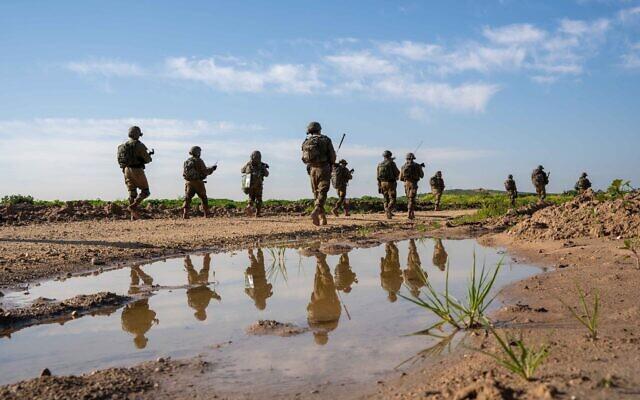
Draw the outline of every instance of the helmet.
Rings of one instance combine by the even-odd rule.
[[[385,150],[382,155],[385,158],[391,158],[392,156],[392,155],[391,151],[387,150]]]
[[[253,151],[250,157],[251,159],[251,161],[260,162],[261,162],[261,152],[256,150],[257,151]]]
[[[441,171],[437,171],[436,174],[436,176],[441,177],[442,176],[442,172]]]
[[[416,158],[414,154],[412,153],[407,153],[406,158],[408,160],[415,160]]]
[[[536,168],[539,170],[543,170],[545,168],[541,165],[540,165]]]
[[[346,165],[348,164],[346,160],[345,159],[341,159],[339,162],[339,164],[347,166]]]
[[[141,129],[137,126],[132,126],[129,128],[128,135],[129,137],[135,139],[139,138],[139,137],[143,136]]]
[[[201,148],[198,146],[194,146],[189,150],[189,154],[193,156],[199,156],[201,152]]]
[[[310,133],[320,132],[322,128],[319,122],[313,121],[314,122],[310,122],[307,127],[307,132]]]
[[[513,175],[511,174],[509,174],[508,177],[508,179],[513,179]]]
[[[585,172],[583,172],[582,175],[582,177],[587,177],[587,173]]]

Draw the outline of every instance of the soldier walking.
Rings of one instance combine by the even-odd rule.
[[[437,171],[435,175],[430,178],[430,184],[432,193],[434,196],[435,207],[435,211],[439,211],[441,203],[441,198],[445,188],[445,184],[442,175],[442,171]]]
[[[545,173],[543,165],[540,165],[532,172],[531,177],[532,182],[536,190],[537,195],[542,202],[546,197],[546,186],[549,182],[549,177],[550,173]]]
[[[406,156],[406,163],[402,166],[400,174],[400,180],[404,182],[405,192],[407,198],[408,214],[408,218],[411,220],[415,219],[415,206],[418,189],[418,181],[424,177],[424,173],[423,169],[425,165],[416,163],[415,161],[415,155],[409,152]]]
[[[131,220],[135,220],[141,218],[138,209],[141,202],[150,195],[149,185],[144,171],[145,165],[151,162],[154,151],[149,152],[144,144],[139,139],[144,135],[138,126],[133,126],[129,128],[128,134],[129,140],[118,146],[117,156],[119,165],[123,172],[125,181],[129,194],[129,204],[128,209],[131,214]]]
[[[261,155],[260,151],[255,151],[250,155],[250,160],[241,170],[242,173],[249,176],[249,185],[243,188],[245,193],[249,195],[249,202],[246,210],[247,214],[254,212],[255,217],[260,217],[261,215],[263,187],[264,178],[269,176],[269,165],[265,163],[261,162]]]
[[[513,175],[509,174],[507,179],[504,183],[505,190],[507,191],[510,201],[511,208],[516,206],[516,200],[518,196],[518,193],[516,183],[514,179],[513,180]]]
[[[332,173],[332,183],[337,192],[338,200],[332,210],[332,212],[335,216],[339,216],[339,211],[341,207],[344,209],[345,216],[349,217],[349,204],[346,197],[348,182],[352,179],[353,169],[349,170],[347,167],[348,164],[346,160],[342,159],[334,167]]]
[[[310,178],[312,191],[314,195],[314,203],[315,207],[311,214],[313,224],[317,226],[322,222],[322,225],[326,225],[327,221],[324,208],[330,184],[332,168],[336,160],[336,154],[331,139],[326,136],[321,134],[321,125],[317,122],[310,122],[307,128],[307,137],[302,145],[302,161],[306,164],[308,173]]]
[[[378,189],[379,193],[383,195],[384,201],[384,207],[387,219],[391,219],[396,206],[397,188],[397,181],[399,178],[400,173],[394,161],[394,158],[389,150],[385,150],[382,155],[384,159],[377,167],[377,173]]]
[[[184,162],[183,169],[183,176],[185,180],[185,199],[183,205],[183,219],[189,219],[190,205],[193,197],[197,194],[201,201],[205,218],[210,217],[208,201],[204,179],[211,174],[217,169],[217,165],[207,167],[204,161],[200,158],[202,149],[198,146],[193,146],[188,153],[192,156]]]
[[[588,176],[586,172],[583,172],[581,176],[575,185],[575,190],[580,194],[584,193],[585,191],[589,189],[592,185],[590,181],[587,177]]]

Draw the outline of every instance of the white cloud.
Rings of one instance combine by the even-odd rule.
[[[526,44],[538,42],[544,39],[547,33],[530,24],[512,24],[496,28],[486,27],[483,30],[483,35],[492,42],[503,45],[509,45]]]
[[[531,77],[531,81],[532,80],[537,83],[544,84],[549,84],[554,83],[559,79],[555,76],[543,75],[536,75]]]
[[[619,11],[618,16],[619,20],[623,22],[623,23],[627,23],[635,20],[640,17],[640,6],[629,8]]]
[[[640,69],[640,42],[630,45],[628,52],[621,56],[622,60],[622,66],[628,69]]]
[[[362,51],[361,52],[343,53],[343,54],[327,56],[325,59],[340,71],[348,75],[357,77],[362,76],[381,75],[394,73],[398,71],[397,67],[392,64],[387,60],[373,56],[369,51]]]
[[[561,19],[560,24],[559,31],[566,34],[576,36],[601,36],[610,28],[610,21],[607,19],[598,19],[594,21],[573,20],[569,19]]]
[[[443,52],[442,48],[438,45],[408,41],[403,41],[401,42],[385,42],[380,44],[379,47],[382,52],[386,54],[398,56],[415,61],[425,60],[431,57],[437,56]]]
[[[109,60],[93,60],[95,61],[70,62],[65,65],[66,68],[81,75],[100,75],[106,77],[125,77],[129,76],[136,77],[144,75],[145,71],[136,64]]]

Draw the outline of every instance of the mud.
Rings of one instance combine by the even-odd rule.
[[[249,335],[255,335],[259,336],[266,335],[270,335],[284,337],[288,337],[302,334],[308,332],[308,328],[299,327],[291,323],[284,323],[273,320],[260,320],[247,328],[245,332]]]
[[[18,330],[33,325],[53,322],[62,323],[69,320],[81,317],[88,314],[110,312],[120,307],[133,299],[127,296],[122,296],[109,292],[100,292],[95,294],[85,295],[80,295],[61,301],[56,301],[52,299],[39,298],[32,304],[28,307],[17,308],[13,308],[5,310],[0,309],[0,337],[9,335]]]

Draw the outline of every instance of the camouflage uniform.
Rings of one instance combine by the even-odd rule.
[[[410,239],[409,244],[407,264],[407,269],[403,270],[404,281],[413,296],[419,296],[421,287],[425,286],[427,275],[426,271],[423,270],[421,266],[421,262],[414,239]]]
[[[435,207],[435,211],[440,210],[441,198],[445,188],[445,184],[442,175],[441,171],[437,171],[435,175],[430,179],[430,184],[432,193],[434,196]]]
[[[397,246],[392,241],[385,244],[385,257],[381,258],[381,269],[380,276],[382,288],[386,290],[388,294],[388,300],[394,303],[397,299],[397,295],[403,283],[403,277],[399,259],[399,254]]]
[[[344,209],[345,216],[349,216],[349,205],[346,198],[348,182],[353,178],[352,171],[347,168],[347,160],[340,160],[340,162],[334,166],[333,173],[335,176],[335,186],[338,196],[338,200],[332,210],[332,212],[335,216],[339,216],[339,210],[342,206]]]
[[[213,290],[209,286],[209,279],[211,258],[209,253],[204,255],[203,262],[203,267],[200,271],[196,271],[189,256],[186,256],[184,260],[184,266],[188,276],[188,284],[191,286],[186,290],[188,306],[195,310],[194,315],[197,320],[203,321],[207,318],[206,310],[212,298],[221,301],[221,297]]]
[[[131,213],[131,220],[139,219],[138,207],[143,200],[150,196],[149,184],[145,174],[145,164],[152,162],[151,155],[147,148],[139,139],[143,135],[141,129],[136,126],[132,126],[129,130],[128,136],[130,138],[125,145],[133,146],[133,159],[131,164],[123,168],[123,172],[125,183],[129,193],[129,209]]]
[[[261,215],[263,187],[264,178],[269,176],[268,164],[261,162],[261,155],[259,151],[254,151],[251,156],[251,160],[242,168],[241,172],[244,174],[251,174],[250,186],[246,192],[249,196],[249,202],[247,206],[247,213],[250,213],[253,208],[255,217],[260,217]]]
[[[339,262],[336,266],[334,272],[335,281],[336,285],[336,289],[345,293],[349,293],[352,289],[351,287],[353,283],[358,283],[357,276],[352,270],[350,264],[348,253],[343,253],[340,257]]]
[[[505,190],[506,190],[509,196],[511,207],[515,207],[518,194],[517,187],[512,175],[509,175],[507,180],[504,183]]]
[[[591,188],[592,185],[590,181],[587,177],[587,176],[586,172],[585,174],[584,172],[575,185],[575,190],[579,193],[583,193],[587,190]]]
[[[311,214],[314,225],[327,224],[326,217],[324,208],[330,185],[332,164],[334,166],[336,159],[336,154],[332,142],[330,138],[321,134],[321,128],[320,124],[316,122],[311,122],[307,129],[307,139],[302,143],[303,161],[307,166],[307,170],[310,177],[311,186],[315,201],[314,202],[315,207]],[[307,158],[309,154],[308,148],[314,144],[316,153],[312,159]]]
[[[393,215],[393,211],[395,210],[397,194],[397,181],[399,178],[400,172],[398,169],[391,152],[387,150],[383,154],[384,159],[377,167],[377,171],[378,187],[379,193],[383,195],[384,201],[384,207],[387,218],[391,219]]]
[[[183,218],[188,219],[192,199],[196,194],[201,200],[205,218],[209,216],[209,210],[208,199],[204,180],[216,170],[218,166],[207,167],[204,161],[200,158],[201,150],[199,146],[193,146],[190,151],[191,157],[184,162],[183,172],[183,176],[185,180],[185,199],[183,205]],[[189,170],[192,170],[193,176],[189,176]]]
[[[532,182],[536,190],[536,192],[540,200],[544,200],[546,197],[546,186],[549,182],[549,174],[545,173],[543,167],[541,165],[532,172],[531,177]]]
[[[434,250],[433,252],[432,261],[433,265],[437,266],[441,271],[445,270],[448,258],[448,255],[444,247],[441,239],[435,238]]]
[[[264,256],[261,249],[257,249],[257,256],[255,256],[252,249],[248,249],[248,253],[250,262],[250,267],[247,268],[245,272],[245,293],[254,300],[255,307],[259,310],[264,310],[266,307],[266,300],[273,295],[272,286],[267,280],[264,261]]]
[[[314,332],[314,339],[317,344],[322,345],[326,344],[328,340],[328,333],[337,327],[341,314],[341,306],[334,281],[329,267],[327,263],[325,254],[316,254],[317,263],[314,281],[314,288],[307,309],[308,319],[308,323]]]
[[[400,180],[404,182],[405,190],[405,194],[407,198],[408,216],[411,220],[415,218],[415,211],[416,199],[418,192],[418,181],[424,177],[423,164],[414,163],[415,157],[412,153],[408,153],[406,159],[407,159],[406,163],[402,166],[400,174]]]

